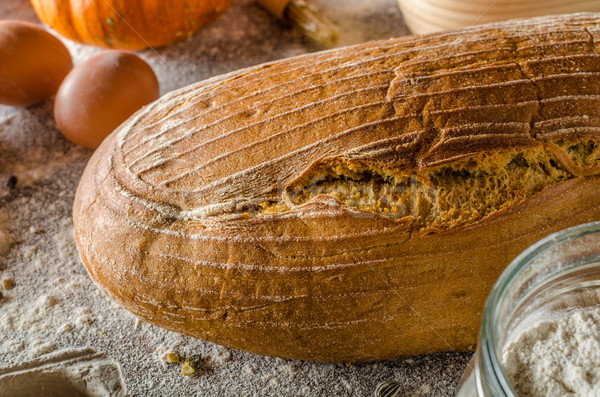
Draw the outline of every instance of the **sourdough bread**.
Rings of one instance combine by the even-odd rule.
[[[148,322],[202,339],[261,354],[320,361],[363,361],[445,350],[467,350],[475,346],[483,303],[498,275],[519,252],[546,235],[569,226],[600,219],[600,53],[600,14],[580,14],[511,21],[425,36],[411,36],[311,54],[233,72],[171,93],[134,115],[103,142],[88,164],[75,197],[74,222],[78,250],[93,280],[114,300]]]

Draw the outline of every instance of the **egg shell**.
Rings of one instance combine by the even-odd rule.
[[[12,106],[28,106],[46,100],[55,94],[62,80],[72,68],[72,59],[69,52],[62,42],[39,26],[28,22],[5,20],[0,22],[0,104]]]
[[[79,145],[90,148],[95,148],[119,125],[143,106],[159,98],[159,83],[151,67],[135,54],[122,51],[110,50],[95,55],[75,67],[64,80],[56,96],[54,108],[54,116],[59,129],[67,139]]]

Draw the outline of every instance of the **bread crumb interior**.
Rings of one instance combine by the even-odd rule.
[[[428,169],[418,174],[409,175],[364,165],[360,166],[339,160],[318,166],[306,176],[288,188],[289,197],[295,205],[302,205],[321,195],[331,196],[344,205],[365,211],[373,212],[385,217],[394,219],[412,217],[420,228],[429,227],[446,229],[474,222],[502,209],[520,203],[549,186],[575,177],[563,165],[552,151],[541,147],[521,150],[497,152]],[[573,147],[572,151],[579,153],[582,160],[600,155],[597,145],[585,141]]]
[[[600,162],[600,145],[592,139],[574,142],[563,140],[556,142],[556,145],[563,150],[573,163],[578,167],[585,168],[598,166]]]

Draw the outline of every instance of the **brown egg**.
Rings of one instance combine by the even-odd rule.
[[[72,60],[68,50],[58,39],[37,25],[20,21],[5,20],[0,22],[0,104],[15,106],[27,106],[49,98],[55,94],[62,80],[72,68]]]
[[[97,148],[105,137],[130,116],[143,106],[159,98],[159,84],[153,71],[147,63],[134,54],[121,51],[112,50],[100,53],[77,65],[66,77],[60,87],[55,99],[54,116],[59,129],[67,139],[79,145],[90,148]]]

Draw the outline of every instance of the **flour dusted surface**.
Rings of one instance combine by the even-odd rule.
[[[503,355],[503,365],[518,395],[522,397],[544,396],[548,397],[569,396],[592,397],[600,395],[600,306],[596,308],[573,312],[566,316],[556,320],[541,323],[527,330],[506,348]]]

